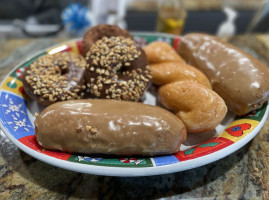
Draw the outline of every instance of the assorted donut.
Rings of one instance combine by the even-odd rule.
[[[125,38],[128,38],[132,40],[133,38],[130,33],[126,30],[122,29],[119,27],[115,25],[102,24],[91,28],[85,33],[82,42],[82,53],[85,57],[89,51],[92,45],[96,42],[104,37],[110,37],[117,36],[117,37],[121,36]]]
[[[85,65],[86,63],[84,58],[80,55],[68,52],[62,52],[64,53],[52,54],[48,54],[43,56],[39,58],[30,65],[27,69],[23,78],[23,86],[26,93],[30,98],[44,105],[49,105],[60,101],[80,99],[84,97],[86,86],[85,87],[84,75]]]
[[[137,45],[128,31],[122,29],[117,26],[107,25],[98,25],[89,30],[84,36],[82,43],[82,52],[83,56],[67,52],[61,52],[56,54],[46,55],[39,58],[29,66],[23,78],[24,90],[29,97],[44,105],[48,105],[60,101],[72,100],[86,98],[112,99],[130,101],[140,101],[144,94],[150,84],[152,78],[147,57],[143,49]]]
[[[139,101],[150,83],[151,77],[147,58],[143,50],[139,47],[136,44],[133,40],[119,36],[120,37],[114,37],[104,37],[93,44],[86,56],[86,63],[85,78],[87,85],[90,89],[90,92],[94,97],[101,98],[131,101]]]
[[[186,133],[200,133],[210,131],[216,128],[226,116],[227,108],[236,114],[241,115],[261,106],[269,97],[269,84],[264,77],[269,75],[269,71],[264,65],[240,50],[207,35],[190,35],[182,38],[179,51],[182,57],[167,43],[158,41],[151,43],[142,49],[134,40],[129,32],[116,26],[108,25],[99,25],[90,29],[84,36],[82,42],[82,55],[66,52],[41,56],[27,68],[23,78],[23,86],[26,93],[30,98],[46,106],[51,105],[44,112],[52,113],[51,117],[45,119],[37,118],[37,123],[42,125],[42,132],[35,130],[40,144],[50,144],[43,146],[55,150],[89,153],[98,153],[124,155],[164,155],[178,152],[181,144],[186,138]],[[225,54],[227,48],[239,53],[241,58],[247,60],[248,72],[244,73],[242,77],[248,78],[249,86],[241,86],[245,92],[244,102],[235,98],[237,95],[229,96],[229,91],[233,94],[240,91],[239,84],[246,81],[242,78],[233,78],[232,70],[226,71],[219,66],[226,66],[226,60],[233,60],[232,66],[239,72],[245,67],[238,61],[236,56]],[[158,90],[157,99],[166,109],[148,106],[136,102],[141,102],[146,91],[152,82]],[[54,133],[59,131],[52,126],[47,129],[46,124],[59,122],[64,127],[69,119],[71,124],[59,138],[59,145],[50,145],[51,141],[46,135],[50,135],[55,139]],[[253,81],[249,75],[254,71],[259,79],[259,88],[253,92]],[[197,48],[210,40],[214,43],[209,51],[202,48]],[[97,138],[101,138],[100,149],[93,149],[91,145],[96,146],[96,142],[92,143]],[[118,146],[107,148],[114,139]],[[171,133],[172,127],[176,127],[181,133]],[[69,137],[69,144],[63,144],[61,140]],[[77,136],[77,131],[84,135],[84,139]],[[155,149],[148,150],[158,143]],[[56,114],[50,110],[57,110]],[[125,147],[120,150],[121,144]],[[218,69],[218,72],[211,69]]]

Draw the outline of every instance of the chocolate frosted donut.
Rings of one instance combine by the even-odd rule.
[[[49,105],[59,101],[79,99],[84,95],[84,91],[86,88],[84,80],[84,71],[86,63],[83,57],[79,55],[72,53],[64,52],[50,55],[46,55],[39,58],[28,67],[24,75],[23,82],[23,86],[25,91],[29,97],[44,105]]]
[[[87,31],[83,38],[82,45],[82,54],[85,56],[90,49],[93,44],[98,40],[102,39],[104,37],[121,36],[123,37],[132,39],[132,37],[129,33],[128,31],[124,30],[117,26],[113,25],[101,24],[103,25],[98,25],[94,27]]]
[[[150,71],[147,58],[143,50],[132,40],[128,38],[118,37],[104,37],[93,44],[86,56],[86,61],[85,80],[93,97],[111,99],[134,101],[139,101],[147,87],[152,77]]]

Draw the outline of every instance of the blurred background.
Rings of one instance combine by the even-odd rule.
[[[0,10],[0,40],[13,38],[54,37],[68,38],[73,37],[81,37],[88,28],[97,24],[116,24],[131,31],[136,31],[165,32],[177,34],[185,34],[189,32],[203,32],[221,36],[229,36],[253,32],[266,33],[269,29],[269,1],[253,0],[151,0],[78,0],[74,1],[68,0],[63,1],[57,0],[10,0],[8,1],[0,0],[1,5]]]

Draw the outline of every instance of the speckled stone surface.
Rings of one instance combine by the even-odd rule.
[[[269,199],[269,119],[265,124],[257,136],[249,143],[239,150],[228,156],[216,162],[191,170],[171,174],[146,177],[137,177],[133,178],[101,176],[77,173],[52,166],[35,159],[21,151],[2,133],[0,135],[0,199],[161,199],[249,199]],[[3,42],[0,52],[0,78],[1,80],[14,66],[32,53],[51,45],[62,40],[48,39],[40,39],[38,40],[11,40]]]

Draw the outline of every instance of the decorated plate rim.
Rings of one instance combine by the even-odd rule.
[[[221,149],[209,154],[204,155],[200,157],[182,161],[178,161],[177,163],[168,164],[160,166],[156,166],[156,164],[152,159],[156,157],[151,157],[152,166],[134,167],[102,166],[79,163],[52,157],[52,156],[44,154],[32,149],[21,142],[13,136],[10,132],[3,124],[1,119],[0,127],[7,137],[20,149],[29,155],[39,160],[52,165],[62,168],[77,172],[100,175],[113,176],[123,176],[127,177],[136,176],[146,176],[166,174],[176,172],[183,171],[191,169],[205,165],[216,161],[225,157],[236,151],[246,144],[255,137],[255,136],[263,126],[268,115],[268,109],[269,104],[267,101],[266,109],[262,118],[254,129],[241,139]],[[69,40],[52,46],[40,51],[24,60],[17,65],[8,73],[0,84],[1,88],[9,76],[13,73],[23,64],[29,61],[39,55],[45,53],[50,49],[55,49],[56,47],[81,40],[79,37],[75,39]],[[167,37],[171,39],[178,37],[170,34],[166,34],[143,32],[132,32],[136,36],[142,36]],[[19,97],[18,95],[6,90],[0,89],[0,97],[5,93],[14,95]]]

